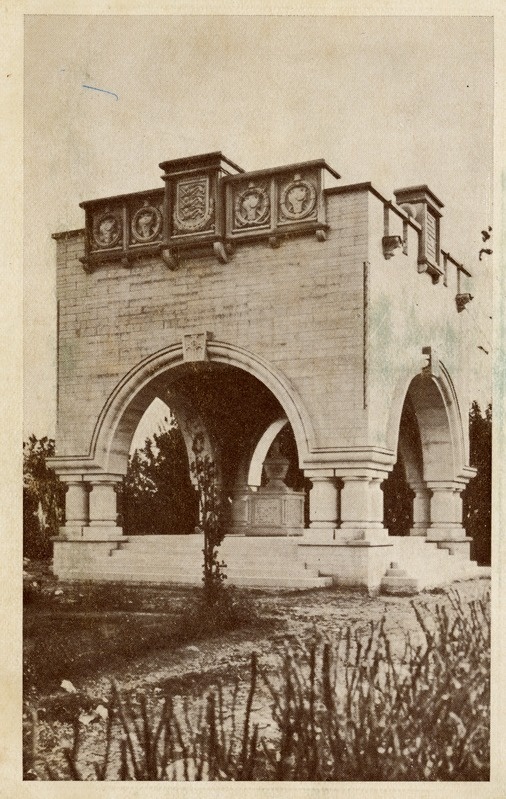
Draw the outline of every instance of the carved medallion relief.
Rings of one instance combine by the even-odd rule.
[[[246,188],[239,186],[234,196],[234,228],[239,229],[256,228],[262,226],[268,226],[270,222],[270,200],[268,188],[250,181]]]
[[[297,221],[316,219],[317,213],[317,194],[315,186],[311,181],[302,178],[300,173],[295,173],[293,180],[282,186],[280,192],[279,198],[278,223],[282,224]]]
[[[131,243],[138,244],[150,243],[160,237],[162,225],[162,214],[158,208],[147,202],[133,214],[130,225],[131,231]]]
[[[100,249],[112,248],[122,244],[122,222],[120,214],[107,211],[105,213],[97,214],[93,220],[93,230],[92,228],[93,243]]]

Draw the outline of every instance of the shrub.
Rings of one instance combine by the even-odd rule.
[[[51,537],[57,536],[63,519],[65,487],[59,480],[53,470],[47,466],[47,459],[55,454],[55,440],[44,437],[39,440],[32,434],[27,441],[23,443],[23,553],[25,557],[36,559],[45,559],[51,556]]]
[[[238,683],[230,696],[219,686],[201,700],[176,704],[175,698],[167,694],[161,709],[150,708],[144,696],[137,712],[113,685],[101,761],[94,765],[96,779],[145,780],[297,780],[314,781],[361,780],[487,780],[489,776],[490,625],[489,596],[463,605],[457,593],[450,593],[447,603],[430,608],[422,603],[412,603],[419,629],[412,635],[387,635],[384,619],[365,628],[341,629],[335,642],[315,642],[306,650],[287,650],[273,673],[267,673],[252,654],[249,685],[245,693]],[[66,766],[61,773],[48,772],[51,779],[82,779],[90,767],[80,753],[80,729],[75,723],[73,746],[64,752]],[[270,696],[274,726],[271,735],[261,735],[254,707],[264,691]],[[27,763],[27,771],[35,772],[37,753]]]

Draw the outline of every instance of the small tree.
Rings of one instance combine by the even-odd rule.
[[[59,527],[63,523],[65,487],[59,480],[54,471],[47,466],[47,459],[55,454],[55,441],[47,437],[39,439],[33,434],[23,444],[23,553],[25,557],[40,559],[48,558],[51,554],[51,538],[58,535]]]
[[[473,538],[473,556],[481,564],[490,564],[491,556],[491,494],[492,468],[492,407],[489,403],[483,415],[478,403],[473,401],[469,417],[470,455],[470,462],[477,470],[477,474],[470,482],[463,493],[464,507],[464,525],[468,534]]]
[[[218,549],[224,538],[224,530],[215,464],[204,450],[201,435],[197,434],[194,438],[192,447],[195,458],[190,468],[196,482],[199,501],[199,527],[204,535],[204,558],[203,571],[204,593],[207,604],[213,605],[219,601],[226,576],[223,571],[226,564],[218,561]]]

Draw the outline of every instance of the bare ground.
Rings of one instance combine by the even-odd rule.
[[[365,627],[385,616],[387,629],[394,638],[406,631],[416,632],[417,624],[409,597],[370,597],[365,594],[335,589],[296,591],[249,592],[261,621],[221,635],[181,645],[176,641],[121,659],[116,658],[74,681],[77,694],[67,693],[56,685],[39,688],[25,684],[26,703],[25,724],[29,728],[30,709],[36,707],[39,719],[38,755],[51,766],[62,771],[62,746],[70,742],[72,734],[71,716],[107,703],[113,678],[122,694],[129,696],[135,708],[141,693],[147,697],[149,707],[157,711],[165,694],[171,693],[176,704],[203,696],[219,682],[226,694],[232,692],[235,682],[240,681],[239,704],[245,699],[251,653],[258,653],[260,663],[267,673],[275,674],[286,645],[303,646],[316,638],[333,638],[340,628],[351,626]],[[46,603],[24,614],[32,624],[37,624],[37,614],[50,613],[55,631],[64,616],[68,620],[84,615],[101,625],[105,620],[127,628],[147,615],[152,623],[162,624],[183,607],[189,596],[188,589],[173,587],[168,590],[145,587],[117,593],[116,604],[120,609],[124,603],[129,610],[93,608],[94,587],[67,586],[55,599],[54,590],[61,590],[43,569],[38,576],[44,592],[54,603],[47,608]],[[82,739],[81,750],[83,761],[89,764],[84,774],[91,777],[93,761],[100,759],[104,737],[105,721],[98,718],[87,724],[81,724]],[[255,695],[254,718],[263,733],[268,734],[272,722],[268,690],[264,687]],[[453,587],[465,601],[484,595],[490,585],[488,578],[455,583]],[[428,606],[449,601],[444,593],[423,593],[417,599]],[[105,590],[109,596],[115,591],[109,585]],[[28,632],[26,648],[30,648],[30,636]]]

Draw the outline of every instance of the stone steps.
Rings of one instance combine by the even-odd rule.
[[[168,582],[195,585],[202,584],[202,551],[204,543],[202,534],[185,536],[139,536],[120,542],[120,547],[111,551],[110,555],[94,559],[93,579],[108,581]],[[234,536],[224,540],[219,550],[219,560],[226,563],[227,584],[242,586],[273,588],[314,588],[332,585],[332,578],[319,576],[317,569],[308,569],[297,556],[298,547],[295,540],[285,537],[268,538],[264,537],[244,537]]]
[[[467,579],[482,575],[476,562],[451,554],[445,549],[439,549],[435,542],[427,542],[424,537],[392,537],[393,548],[392,553],[392,561],[398,563],[400,569],[404,569],[410,577],[414,578],[418,581],[420,588],[434,588],[458,579]]]

